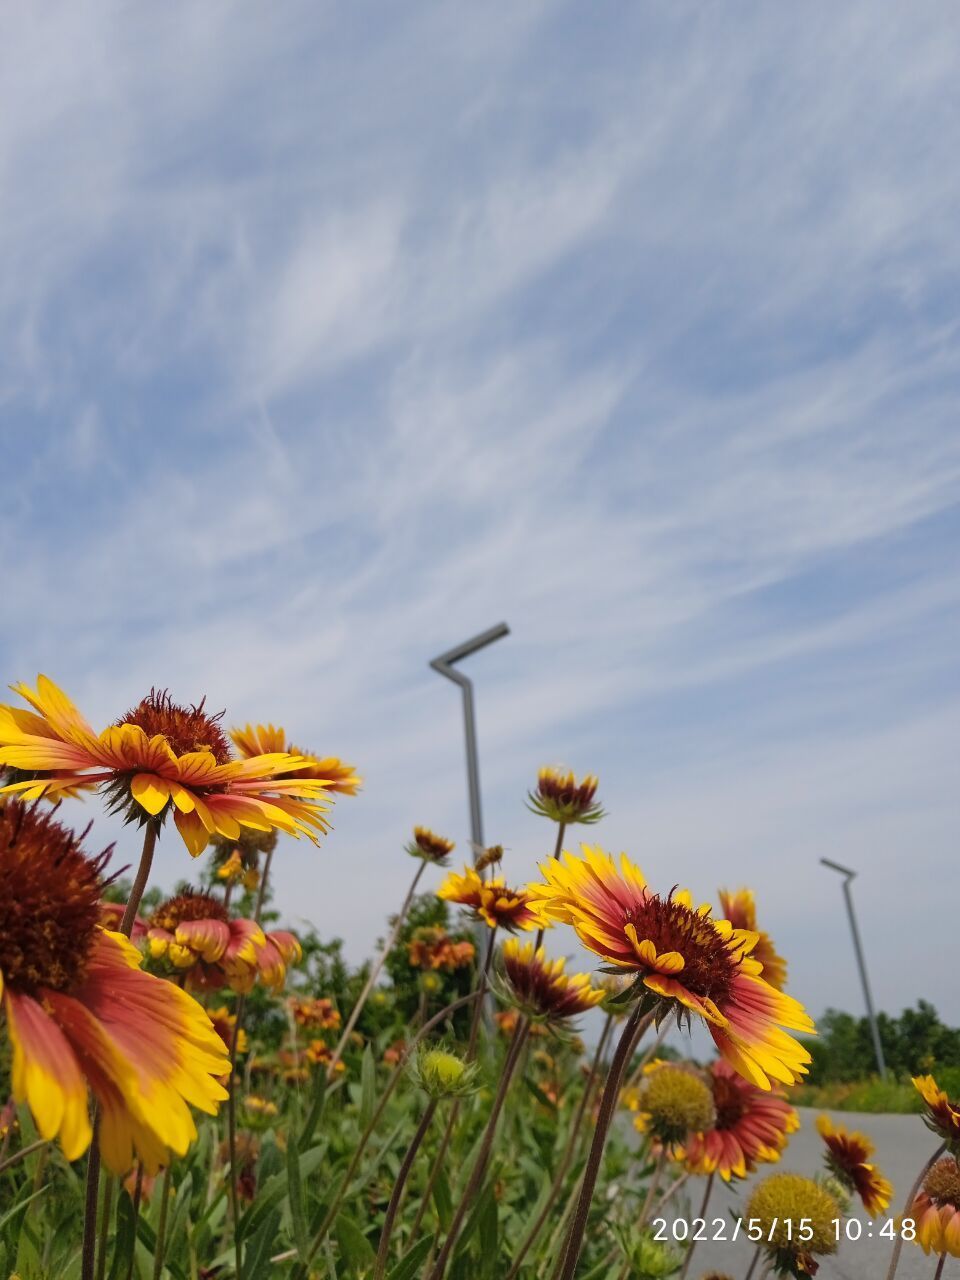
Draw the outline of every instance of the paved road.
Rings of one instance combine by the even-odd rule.
[[[893,1211],[899,1212],[921,1166],[934,1150],[937,1143],[918,1116],[882,1115],[862,1115],[849,1113],[831,1113],[838,1122],[870,1134],[877,1146],[877,1163],[894,1184]],[[857,1215],[864,1224],[863,1235],[859,1241],[844,1240],[836,1254],[823,1260],[817,1280],[885,1280],[893,1242],[877,1237],[867,1239],[868,1219],[862,1212]],[[753,1246],[740,1240],[733,1242],[705,1242],[698,1245],[688,1280],[697,1280],[712,1269],[738,1280],[744,1278],[753,1255]],[[812,1175],[821,1168],[824,1146],[814,1126],[817,1112],[800,1108],[801,1128],[793,1137],[779,1165],[762,1167],[758,1178],[775,1169]],[[937,1260],[926,1256],[917,1245],[904,1244],[896,1280],[932,1280]],[[720,1215],[745,1204],[751,1184],[749,1179],[735,1195],[718,1181],[707,1216]],[[942,1280],[960,1280],[960,1259],[948,1259]],[[700,1190],[693,1194],[692,1214],[698,1210]]]

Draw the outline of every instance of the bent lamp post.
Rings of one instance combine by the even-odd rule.
[[[841,874],[844,878],[842,887],[858,966],[864,995],[878,1069],[881,1078],[886,1079],[886,1069],[876,1016],[873,1004],[863,949],[855,914],[850,886],[857,873],[850,869],[827,858],[820,858],[821,864]]]
[[[475,714],[472,681],[455,668],[454,664],[510,633],[507,624],[503,622],[452,648],[431,661],[429,666],[461,687],[463,700],[471,836],[476,856],[484,848]]]

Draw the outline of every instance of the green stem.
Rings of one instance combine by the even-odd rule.
[[[97,1130],[97,1109],[95,1105],[93,1135],[88,1157],[85,1196],[83,1239],[81,1258],[81,1280],[95,1280],[96,1242],[100,1173],[100,1155]],[[148,882],[158,834],[157,820],[151,819],[145,825],[143,842],[138,870],[122,918],[119,931],[128,939],[131,935],[138,909]]]
[[[108,1176],[105,1182],[100,1225],[98,1255],[96,1271],[97,1280],[104,1280],[108,1250],[107,1245],[115,1179]]]
[[[434,1158],[426,1186],[422,1195],[409,1237],[416,1242],[423,1218],[429,1207],[436,1183],[444,1163],[459,1115],[461,1104],[461,1098],[453,1099],[437,1153]],[[465,1059],[469,1063],[474,1060],[480,1022],[494,951],[494,945],[497,929],[489,929],[489,936],[483,965],[478,978],[477,997],[472,1016]]]
[[[160,1213],[156,1239],[153,1273],[153,1280],[159,1280],[162,1274],[164,1261],[166,1232],[170,1193],[170,1169],[168,1165],[163,1171],[161,1193]]]
[[[562,848],[566,827],[566,822],[559,822],[557,836],[554,849],[552,856],[555,860],[560,858],[562,852]],[[538,950],[542,943],[545,931],[545,927],[541,927],[538,931],[534,946],[534,951]]]
[[[1,1173],[14,1166],[22,1160],[41,1148],[46,1146],[49,1140],[45,1139],[39,1139],[20,1149],[12,1155],[8,1157],[0,1163],[0,1173]]]
[[[434,1015],[420,1030],[402,1054],[356,1147],[350,1162],[331,1204],[304,1259],[294,1272],[294,1277],[303,1276],[323,1242],[338,1213],[346,1192],[379,1121],[394,1091],[404,1074],[404,1070],[412,1054],[424,1037],[455,1012],[477,998],[479,993],[473,992],[456,1000]]]
[[[133,1236],[129,1261],[126,1273],[125,1280],[132,1280],[136,1257],[136,1244],[141,1206],[144,1174],[144,1166],[138,1161],[133,1196]]]
[[[637,1224],[638,1229],[642,1228],[646,1223],[653,1204],[653,1200],[662,1178],[666,1162],[666,1149],[661,1149],[656,1161],[654,1170]]]
[[[437,1105],[437,1099],[432,1098],[426,1108],[398,1172],[383,1224],[373,1276],[375,1280],[384,1280],[389,1254],[390,1241],[395,1220],[399,1210],[408,1177],[418,1152],[432,1121]]]
[[[715,1173],[711,1173],[707,1180],[698,1216],[704,1219],[715,1180]],[[686,1280],[697,1242],[693,1240],[690,1245],[684,1264],[678,1280]]]
[[[442,1280],[450,1256],[458,1238],[467,1210],[471,1205],[485,1175],[489,1157],[493,1144],[498,1120],[508,1093],[510,1083],[529,1029],[529,1024],[526,1019],[521,1019],[517,1026],[506,1060],[501,1070],[501,1080],[490,1112],[482,1141],[467,1184],[451,1223],[445,1240],[435,1264],[429,1274],[429,1280]]]
[[[601,1098],[595,1133],[588,1159],[564,1257],[556,1271],[554,1280],[573,1280],[582,1247],[587,1221],[607,1136],[619,1095],[622,1080],[644,1022],[642,1005],[638,1002],[628,1019],[615,1053]]]
[[[386,942],[373,966],[362,991],[353,1009],[334,1050],[327,1068],[328,1079],[332,1078],[366,1002],[392,949],[395,945],[420,879],[427,863],[421,858],[418,868]]]
[[[946,1148],[946,1143],[943,1143],[928,1160],[921,1170],[907,1198],[903,1213],[903,1217],[907,1214],[929,1170],[941,1156]],[[898,1231],[896,1238],[886,1280],[893,1280],[898,1267],[900,1256],[902,1251],[903,1239]]]
[[[560,1161],[557,1167],[546,1202],[516,1251],[505,1280],[515,1280],[526,1256],[535,1243],[547,1220],[559,1194],[574,1154],[589,1101],[593,1094],[594,1085],[599,1073],[601,1060],[613,1025],[613,1016],[608,1014],[601,1034],[573,1123]]]

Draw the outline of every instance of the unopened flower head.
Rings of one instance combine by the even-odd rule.
[[[476,1063],[468,1063],[453,1053],[440,1048],[421,1048],[414,1058],[410,1070],[415,1081],[431,1098],[463,1097],[476,1092],[478,1067]]]
[[[599,778],[591,774],[578,781],[573,772],[547,766],[540,769],[536,789],[528,793],[528,806],[532,811],[557,823],[565,825],[597,823],[604,815],[604,811],[595,798]]]
[[[817,1128],[826,1145],[826,1161],[829,1171],[837,1178],[844,1189],[859,1196],[866,1212],[873,1217],[880,1214],[890,1205],[893,1189],[891,1184],[870,1160],[875,1148],[873,1143],[863,1132],[847,1130],[844,1126],[834,1124],[828,1115],[822,1114],[817,1118]]]
[[[612,971],[634,974],[633,996],[655,1007],[659,1018],[688,1011],[703,1018],[719,1051],[740,1074],[765,1090],[774,1079],[790,1085],[806,1073],[811,1054],[781,1028],[812,1033],[815,1026],[799,1002],[768,985],[751,953],[758,935],[712,919],[708,903],[695,907],[689,891],[673,889],[664,896],[651,890],[638,867],[622,854],[619,870],[611,855],[585,844],[579,856],[568,853],[540,865],[545,882],[527,886],[535,913],[543,920],[571,924],[584,945],[603,958]]]
[[[676,1274],[682,1264],[683,1256],[677,1248],[657,1238],[653,1230],[648,1227],[634,1233],[625,1228],[617,1231],[618,1242],[630,1266],[629,1274],[632,1280],[663,1280]]]
[[[0,809],[0,993],[11,1050],[11,1083],[14,1100],[28,1105],[41,1138],[59,1140],[67,1160],[77,1160],[92,1140],[87,1091],[92,1091],[100,1107],[99,1143],[105,1165],[114,1173],[125,1174],[136,1156],[150,1174],[186,1151],[197,1133],[188,1103],[213,1115],[227,1095],[218,1081],[231,1070],[225,1047],[202,1007],[179,987],[140,970],[141,955],[126,937],[102,927],[101,891],[107,854],[88,858],[78,837],[47,813],[9,799]]]
[[[670,1154],[691,1135],[710,1128],[715,1122],[716,1114],[711,1089],[699,1074],[686,1067],[665,1063],[645,1078],[638,1092],[636,1127],[643,1132],[648,1132]]]
[[[503,979],[500,990],[505,999],[533,1021],[546,1023],[554,1027],[584,1013],[600,1004],[604,997],[604,991],[593,986],[589,974],[570,975],[565,972],[565,962],[562,958],[550,960],[542,947],[535,949],[532,942],[521,944],[517,939],[509,938],[502,948]]]
[[[699,1133],[692,1135],[682,1151],[677,1151],[677,1158],[685,1160],[691,1172],[703,1175],[718,1173],[724,1181],[746,1178],[761,1163],[778,1161],[790,1135],[801,1127],[798,1114],[787,1102],[779,1090],[764,1091],[742,1077],[722,1058],[711,1063],[709,1075],[716,1115],[715,1124]]]
[[[839,1245],[833,1220],[843,1216],[838,1202],[823,1186],[811,1179],[791,1173],[777,1173],[769,1176],[757,1185],[750,1196],[743,1214],[745,1220],[756,1219],[762,1231],[762,1246],[769,1256],[775,1272],[800,1278],[816,1274],[818,1268],[817,1257],[834,1253]],[[811,1236],[809,1240],[801,1241],[796,1226],[803,1218],[808,1223]]]
[[[260,755],[235,760],[218,714],[209,714],[203,700],[193,705],[176,704],[166,690],[152,691],[112,725],[97,734],[63,692],[42,674],[35,690],[21,683],[12,687],[34,710],[0,705],[0,763],[28,775],[2,788],[28,799],[57,796],[78,789],[100,788],[111,809],[133,822],[161,824],[170,813],[191,855],[199,855],[214,834],[236,841],[242,829],[279,829],[298,837],[303,833],[316,844],[329,827],[325,815],[331,801],[324,781],[300,775],[309,762],[285,751]]]
[[[406,845],[406,851],[412,856],[439,865],[444,865],[455,846],[454,842],[436,834],[430,828],[423,826],[415,826],[413,832],[413,839]]]

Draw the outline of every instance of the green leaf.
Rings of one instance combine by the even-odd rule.
[[[286,1196],[288,1188],[288,1171],[274,1175],[260,1187],[255,1202],[241,1217],[239,1226],[241,1237],[246,1239],[247,1234],[259,1229],[263,1217]],[[322,1165],[326,1156],[326,1141],[299,1157],[298,1170],[301,1185],[306,1178]]]
[[[132,1200],[124,1188],[118,1197],[116,1231],[113,1258],[108,1280],[124,1280],[128,1273],[135,1248],[135,1220]]]
[[[266,1214],[258,1229],[248,1243],[244,1259],[243,1271],[245,1275],[253,1280],[272,1274],[274,1270],[269,1260],[276,1243],[280,1227],[281,1213],[275,1209]]]
[[[361,1067],[361,1094],[359,1110],[359,1122],[361,1129],[366,1129],[372,1118],[376,1104],[376,1067],[371,1045],[368,1041],[363,1053]]]
[[[453,1216],[452,1200],[448,1178],[445,1170],[441,1170],[436,1179],[433,1192],[433,1198],[441,1226],[445,1232],[449,1227]]]
[[[363,1274],[372,1270],[375,1263],[375,1253],[370,1243],[357,1225],[349,1218],[342,1214],[337,1219],[334,1230],[341,1253],[350,1266]]]
[[[431,1235],[426,1235],[417,1242],[388,1274],[387,1280],[412,1280],[429,1253],[434,1241]]]
[[[306,1261],[309,1251],[309,1245],[302,1188],[300,1159],[295,1139],[292,1134],[288,1137],[287,1158],[287,1188],[294,1238],[300,1258]]]
[[[313,1136],[325,1108],[327,1097],[327,1076],[325,1070],[314,1071],[313,1097],[311,1107],[304,1125],[297,1145],[300,1151],[308,1150]]]

